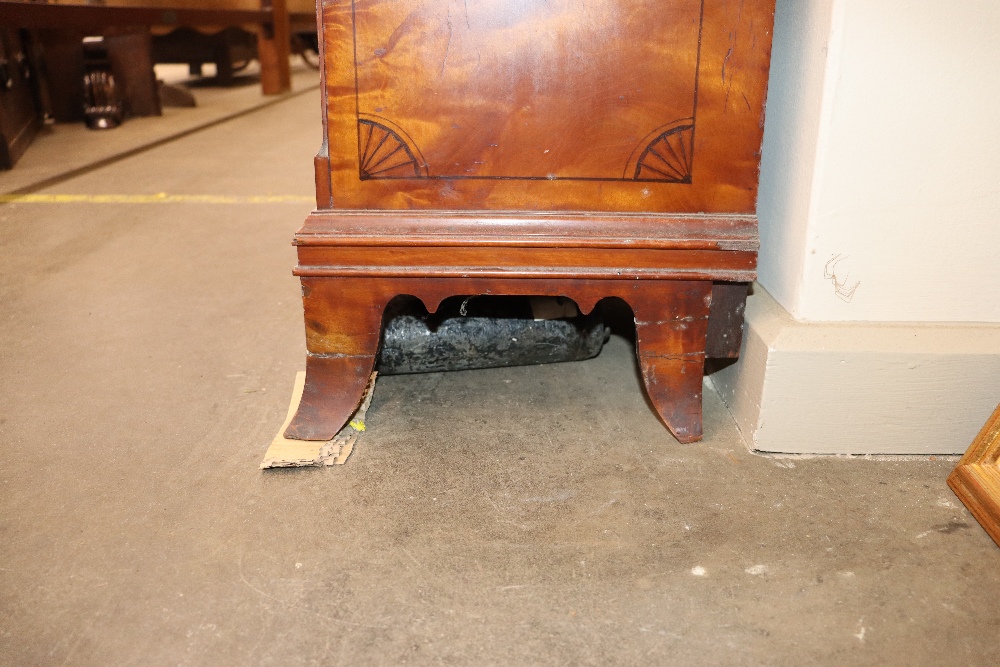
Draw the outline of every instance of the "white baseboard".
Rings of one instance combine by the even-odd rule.
[[[809,323],[797,321],[756,283],[746,309],[746,328],[741,356],[737,363],[711,375],[711,381],[725,401],[753,451],[824,454],[962,454],[1000,401],[1000,324],[961,323],[945,324],[899,323]]]

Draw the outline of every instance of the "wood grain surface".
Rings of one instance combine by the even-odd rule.
[[[756,215],[666,215],[657,213],[596,215],[581,213],[477,212],[450,211],[432,212],[392,212],[369,210],[365,211],[318,211],[309,216],[295,236],[295,244],[301,247],[368,246],[391,245],[447,247],[454,246],[526,247],[571,247],[691,249],[757,251],[759,246]]]
[[[1000,547],[1000,406],[999,404],[948,479],[948,484],[990,536]]]
[[[335,208],[719,212],[754,213],[774,1],[680,0],[330,0],[324,3],[329,176]]]

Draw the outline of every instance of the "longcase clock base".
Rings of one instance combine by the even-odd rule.
[[[301,277],[308,350],[306,383],[299,409],[284,435],[305,440],[330,440],[345,424],[359,404],[377,357],[386,305],[400,294],[416,297],[433,313],[448,296],[499,295],[563,296],[574,300],[582,313],[589,313],[602,298],[617,297],[629,304],[635,317],[639,364],[648,396],[663,422],[682,444],[702,438],[702,381],[714,281],[752,281],[756,257],[756,222],[752,216],[673,216],[651,221],[646,217],[537,216],[521,215],[462,216],[406,215],[359,211],[314,213],[296,236],[300,261],[295,273]]]

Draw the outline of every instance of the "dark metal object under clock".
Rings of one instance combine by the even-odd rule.
[[[598,308],[588,315],[580,315],[571,301],[565,299],[491,296],[487,297],[456,297],[447,299],[435,314],[430,314],[418,303],[399,301],[390,305],[386,312],[384,333],[379,359],[379,373],[387,375],[450,371],[541,364],[589,359],[598,355],[610,334]]]

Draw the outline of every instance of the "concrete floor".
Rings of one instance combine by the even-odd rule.
[[[364,436],[346,467],[261,472],[256,468],[283,417],[304,347],[291,237],[308,203],[0,205],[0,612],[0,664],[9,665],[563,664],[568,665],[996,665],[1000,633],[1000,552],[943,483],[955,460],[779,459],[750,454],[717,394],[705,391],[705,442],[681,447],[661,426],[643,398],[629,338],[615,335],[600,358],[581,363],[380,379]],[[320,140],[317,96],[307,93],[65,181],[48,193],[311,195],[311,158]]]

